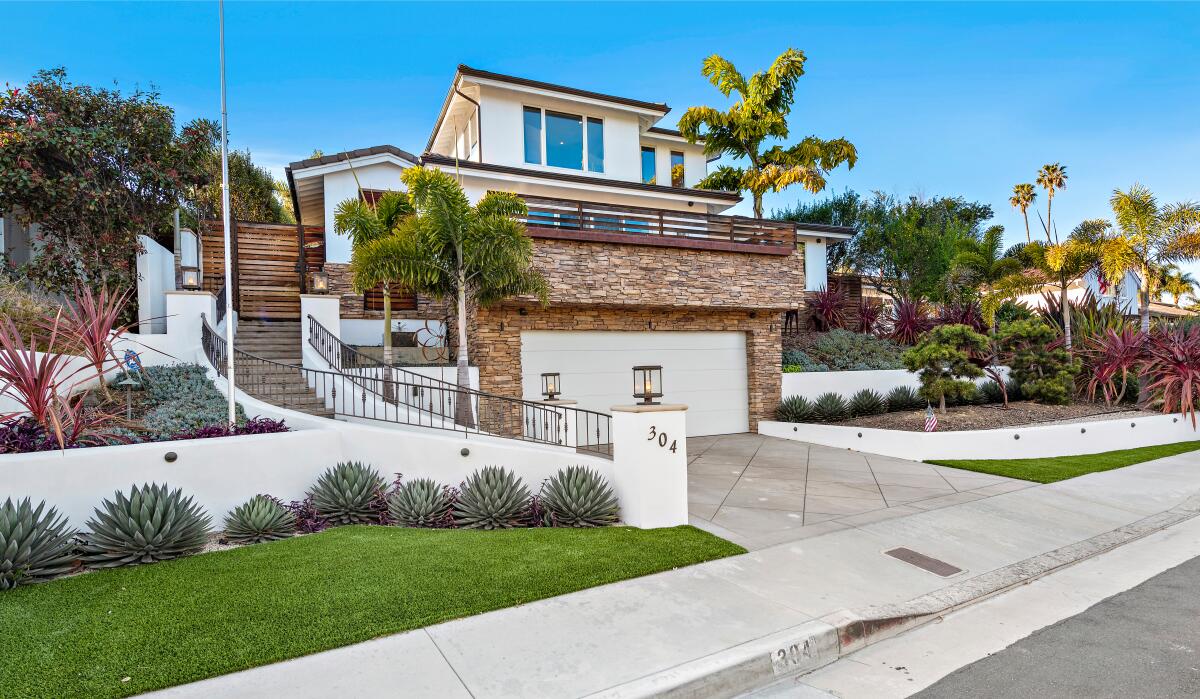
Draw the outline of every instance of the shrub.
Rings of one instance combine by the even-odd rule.
[[[987,324],[984,320],[980,304],[975,301],[966,300],[943,304],[940,308],[936,322],[940,325],[965,325],[978,333],[985,333],[989,330]]]
[[[57,304],[29,292],[18,282],[5,278],[0,278],[0,318],[7,318],[12,321],[20,337],[28,338],[43,327],[45,319],[54,316],[57,310]]]
[[[584,466],[570,466],[559,471],[543,485],[538,505],[544,507],[546,521],[552,526],[581,527],[594,527],[614,524],[618,521],[619,511],[617,499],[608,483],[595,471]]]
[[[453,524],[451,513],[456,497],[456,492],[448,486],[443,486],[430,479],[417,479],[402,484],[388,498],[388,511],[392,521],[408,527],[447,527]]]
[[[1050,346],[1057,334],[1049,325],[1037,320],[1015,321],[1002,327],[997,338],[1000,345],[1009,356],[1009,362],[1012,377],[1017,381],[1025,398],[1051,404],[1068,404],[1074,389],[1074,378],[1080,368],[1079,362],[1071,359],[1065,349]]]
[[[863,389],[852,396],[849,402],[849,411],[851,415],[855,417],[881,414],[887,411],[887,405],[882,395],[870,389]]]
[[[878,330],[883,313],[883,303],[877,299],[865,298],[860,298],[857,309],[857,321],[854,329],[859,333],[868,334],[874,334]]]
[[[147,484],[140,487],[133,486],[128,497],[118,490],[113,501],[104,500],[87,524],[90,532],[81,547],[84,564],[94,568],[106,568],[172,559],[197,552],[205,545],[212,521],[190,497],[184,498],[181,490],[169,491],[166,485]]]
[[[342,462],[324,471],[308,494],[315,510],[320,516],[335,525],[378,523],[382,514],[380,506],[381,496],[386,485],[385,481],[376,470],[360,462]]]
[[[1087,386],[1089,400],[1095,400],[1097,389],[1101,391],[1106,405],[1118,404],[1124,399],[1131,373],[1135,371],[1142,357],[1147,335],[1128,325],[1119,332],[1110,328],[1097,337],[1088,337],[1080,353],[1084,367],[1090,376]]]
[[[1019,320],[1028,320],[1033,318],[1034,314],[1033,310],[1023,303],[1010,300],[1006,300],[1000,304],[996,312],[994,323],[998,326]]]
[[[786,398],[781,402],[776,411],[776,416],[779,421],[797,423],[810,422],[814,416],[814,406],[806,397],[794,395]]]
[[[294,516],[297,531],[304,533],[314,533],[326,529],[329,525],[329,521],[316,510],[312,496],[308,495],[304,500],[291,502],[284,507]]]
[[[933,323],[923,299],[901,298],[894,302],[893,307],[891,339],[902,345],[914,345],[922,335],[932,327]]]
[[[826,331],[843,327],[845,323],[845,314],[844,307],[847,300],[847,295],[835,286],[813,292],[806,299],[806,308],[815,328],[819,331]]]
[[[1007,394],[1010,400],[1021,400],[1025,397],[1020,384],[1017,380],[1011,378],[1007,380],[1005,385]]]
[[[1178,411],[1186,418],[1190,416],[1194,429],[1197,423],[1197,412],[1200,402],[1200,326],[1192,325],[1178,329],[1162,329],[1151,333],[1146,343],[1146,355],[1138,367],[1148,382],[1147,391],[1162,401],[1163,413]]]
[[[225,536],[233,543],[250,544],[287,538],[293,535],[296,529],[296,520],[294,515],[277,500],[265,495],[257,495],[228,513],[224,521]]]
[[[920,396],[915,388],[906,385],[893,388],[886,396],[887,410],[894,411],[915,410],[926,406],[926,401]]]
[[[988,344],[988,339],[965,325],[942,325],[931,330],[911,349],[904,353],[905,366],[910,370],[919,373],[921,384],[920,395],[930,402],[938,402],[940,410],[944,413],[948,397],[952,399],[971,395],[975,388],[972,379],[983,376],[983,370],[970,361],[972,353],[984,352]]]
[[[989,403],[998,403],[1003,402],[1004,396],[1000,385],[994,381],[986,381],[979,388],[983,401]]]
[[[801,350],[794,349],[785,351],[783,354],[784,373],[819,372],[830,371],[830,367],[811,358],[809,354]]]
[[[809,356],[832,370],[866,370],[899,369],[904,367],[899,346],[893,341],[865,334],[838,329],[822,335],[807,349]]]
[[[519,527],[528,515],[530,493],[520,479],[511,472],[501,467],[488,466],[474,472],[461,486],[458,500],[453,511],[454,520],[460,527],[492,530]]]
[[[849,418],[849,407],[842,395],[832,392],[828,392],[818,396],[813,405],[813,418],[820,422],[839,422]]]
[[[60,516],[54,507],[44,512],[44,500],[34,509],[28,497],[15,504],[8,498],[0,508],[0,590],[10,589],[20,585],[38,582],[69,571],[75,566],[72,548],[73,531],[68,529],[66,518]]]
[[[171,435],[169,439],[176,440],[197,439],[286,432],[290,431],[283,420],[276,420],[260,417],[254,417],[232,428],[223,423],[208,425],[191,430],[187,430]]]
[[[58,442],[38,421],[28,415],[12,419],[0,424],[0,454],[25,453],[50,450],[59,448]]]

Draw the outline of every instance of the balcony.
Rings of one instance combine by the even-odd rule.
[[[796,245],[795,226],[789,222],[600,203],[526,195],[521,195],[528,207],[528,214],[523,220],[531,237],[555,239],[738,252],[790,256]]]

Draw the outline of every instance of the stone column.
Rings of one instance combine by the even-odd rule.
[[[670,527],[686,524],[688,520],[687,493],[686,416],[687,406],[678,404],[613,406],[612,424],[614,459],[614,489],[619,499],[623,521],[631,526],[642,528]]]

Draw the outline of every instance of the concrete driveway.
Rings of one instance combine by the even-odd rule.
[[[1030,482],[747,433],[688,438],[689,510],[693,524],[752,549],[992,496],[1035,485]]]

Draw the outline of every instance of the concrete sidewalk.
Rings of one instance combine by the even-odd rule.
[[[159,692],[162,697],[243,697],[286,694],[298,697],[548,697],[680,695],[726,696],[816,667],[926,615],[957,607],[1200,513],[1200,454],[1192,453],[1044,486],[1031,487],[949,507],[853,527],[732,558],[619,583],[473,617]],[[882,553],[900,546],[962,570],[946,578]]]

